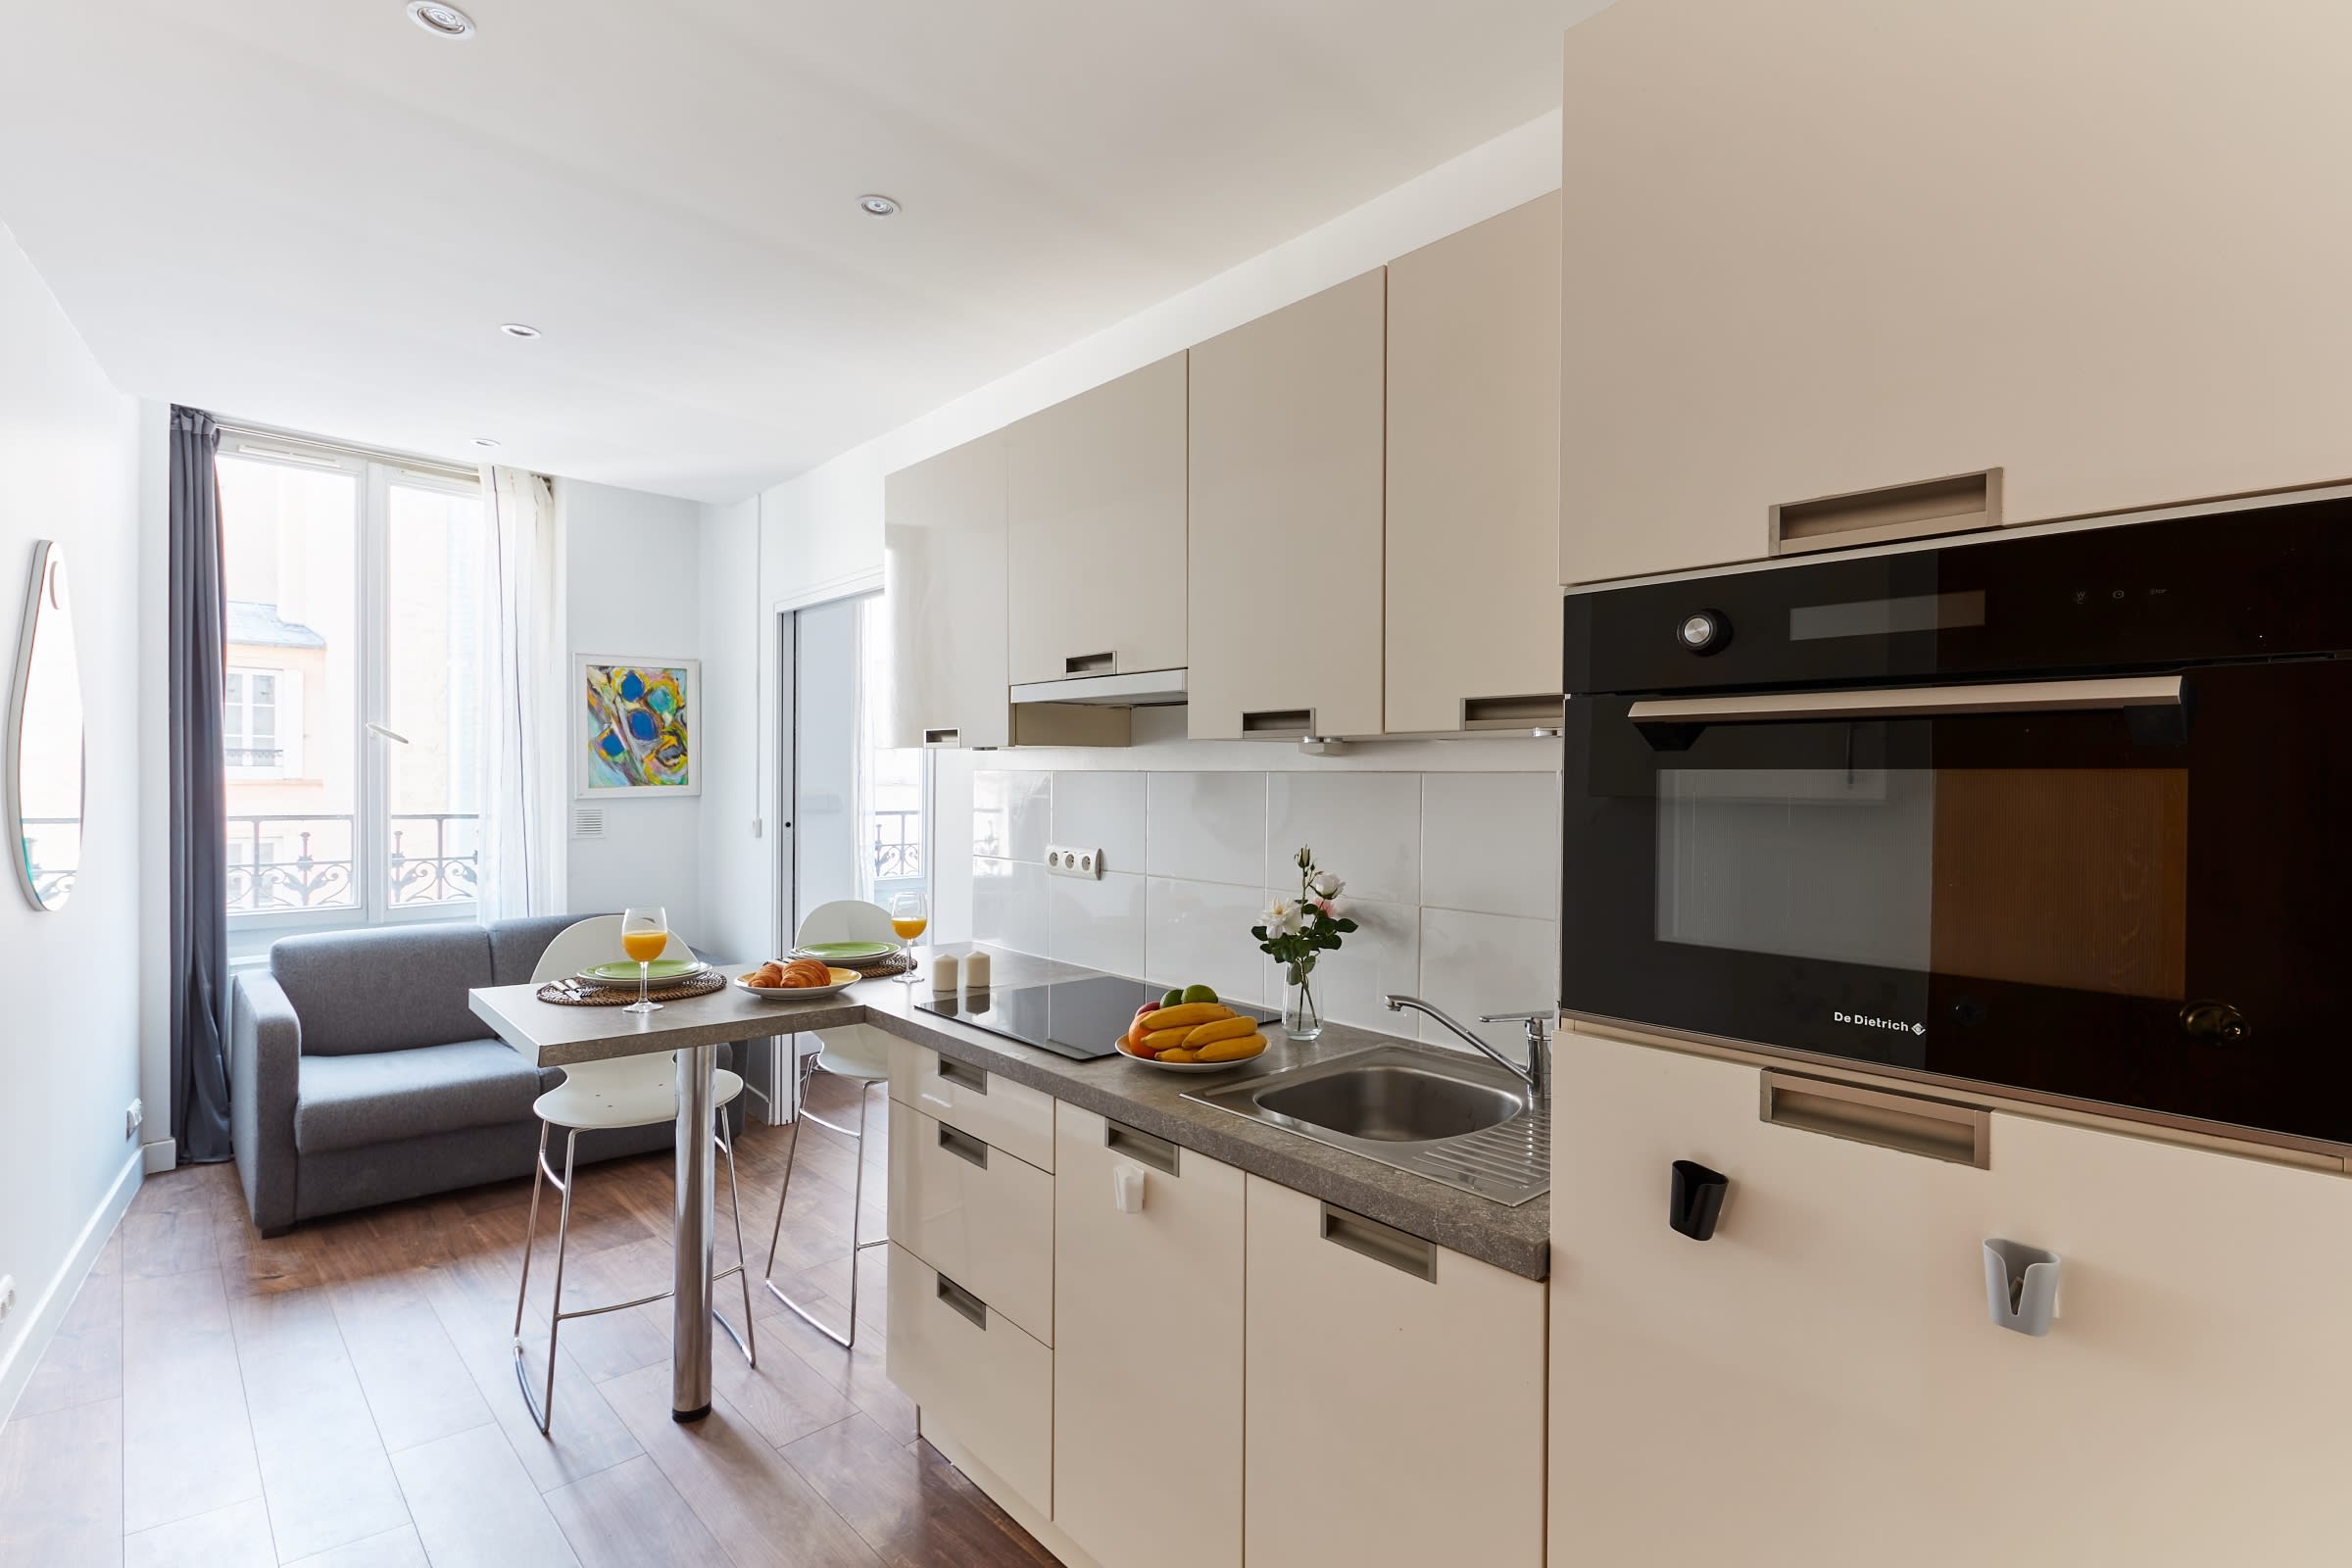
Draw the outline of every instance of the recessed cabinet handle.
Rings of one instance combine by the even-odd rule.
[[[1065,658],[1065,675],[1085,675],[1116,673],[1116,658],[1114,653],[1106,652]]]
[[[948,1082],[981,1095],[988,1094],[988,1075],[984,1070],[941,1055],[938,1066],[938,1076]]]
[[[1436,1283],[1438,1250],[1433,1243],[1327,1202],[1321,1205],[1321,1238],[1371,1259],[1427,1282]]]
[[[1123,1123],[1105,1119],[1104,1145],[1107,1149],[1125,1154],[1141,1163],[1172,1176],[1180,1175],[1180,1152],[1175,1144]]]
[[[1240,729],[1243,734],[1312,735],[1315,731],[1313,710],[1245,711],[1241,714]]]
[[[969,1163],[984,1170],[989,1166],[989,1146],[980,1140],[943,1123],[937,1128],[937,1142],[941,1149]]]
[[[956,747],[959,743],[959,730],[952,728],[925,729],[923,743],[924,747]]]
[[[988,1325],[988,1308],[984,1301],[944,1274],[938,1274],[936,1284],[936,1294],[938,1298],[976,1326],[985,1331]]]

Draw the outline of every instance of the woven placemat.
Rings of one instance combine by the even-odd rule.
[[[632,987],[588,987],[584,983],[552,982],[540,987],[536,993],[538,1000],[555,1004],[584,1006],[622,1006],[637,1002],[639,993]],[[647,1000],[658,1002],[683,1000],[708,995],[724,988],[728,982],[725,974],[712,970],[683,981],[649,990],[646,994]]]
[[[909,971],[915,967],[915,960],[906,954],[893,954],[884,958],[868,964],[846,964],[838,966],[851,969],[862,978],[869,979]]]

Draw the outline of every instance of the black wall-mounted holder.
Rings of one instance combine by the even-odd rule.
[[[1729,1177],[1690,1160],[1675,1160],[1672,1166],[1669,1223],[1675,1231],[1696,1241],[1708,1241],[1714,1233],[1728,1190]]]
[[[2057,1310],[2062,1259],[2052,1251],[2001,1239],[1989,1239],[1983,1243],[1988,1313],[1995,1326],[2036,1338],[2047,1334]]]

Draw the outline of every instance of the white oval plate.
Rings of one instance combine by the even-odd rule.
[[[819,987],[754,987],[741,976],[734,977],[732,984],[738,989],[764,1000],[783,1002],[819,999],[837,995],[862,977],[853,970],[828,965],[829,973],[833,979],[831,984]]]
[[[1117,1048],[1119,1056],[1131,1063],[1159,1070],[1186,1073],[1203,1073],[1223,1071],[1249,1065],[1262,1058],[1271,1046],[1270,1041],[1268,1046],[1251,1056],[1229,1061],[1178,1063],[1161,1061],[1155,1058],[1138,1056]]]

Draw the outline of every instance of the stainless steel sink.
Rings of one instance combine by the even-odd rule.
[[[1515,1205],[1548,1191],[1548,1104],[1531,1104],[1525,1086],[1508,1072],[1474,1056],[1396,1046],[1375,1048],[1185,1096],[1185,1098],[1294,1132],[1308,1139],[1504,1203]]]

